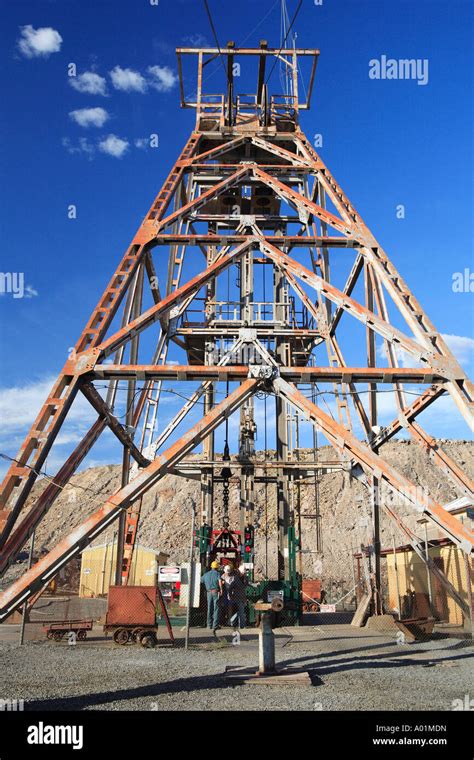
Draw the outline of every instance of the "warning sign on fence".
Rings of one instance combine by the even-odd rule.
[[[178,566],[160,566],[159,569],[158,582],[179,582],[181,579],[181,568]]]
[[[322,613],[335,613],[336,611],[336,605],[334,604],[321,604],[320,607],[319,611]]]

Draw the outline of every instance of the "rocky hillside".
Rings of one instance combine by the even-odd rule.
[[[339,471],[323,475],[319,487],[322,541],[321,551],[317,552],[316,535],[316,520],[302,516],[303,570],[306,577],[322,576],[327,587],[335,583],[339,588],[350,588],[352,584],[352,555],[361,545],[370,543],[370,506],[366,487],[348,473]],[[200,507],[200,481],[170,475],[165,477],[143,498],[139,543],[168,553],[172,562],[184,561],[188,558],[190,538],[190,517],[193,503]],[[120,469],[116,464],[88,469],[74,476],[37,529],[36,547],[52,548],[60,537],[77,525],[120,486]],[[383,456],[418,487],[427,489],[430,495],[440,503],[446,503],[459,495],[453,485],[430,460],[420,446],[408,441],[392,441],[383,448]],[[269,577],[276,576],[276,501],[274,485],[256,484],[255,500],[256,573],[260,576],[267,570]],[[447,454],[471,476],[474,472],[474,442],[448,440],[440,442]],[[315,513],[315,492],[314,481],[301,486],[301,514],[306,515]],[[412,528],[419,516],[398,497],[385,493],[384,498],[397,507],[398,514],[405,515]],[[231,525],[238,527],[238,482],[231,484]],[[392,529],[388,518],[382,514],[382,546],[392,546]],[[318,454],[325,461],[335,459],[333,449],[323,447]],[[95,543],[101,543],[112,538],[115,529],[112,525]],[[220,524],[221,491],[217,489],[216,527]],[[40,493],[45,484],[40,481],[35,487],[32,500]],[[396,543],[406,543],[401,534],[395,530]],[[261,451],[257,456],[257,462],[263,460]],[[303,455],[312,458],[312,451]],[[16,571],[12,567],[9,576]]]

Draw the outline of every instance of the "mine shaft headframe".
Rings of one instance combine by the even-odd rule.
[[[194,108],[197,112],[197,128],[205,131],[247,124],[257,121],[263,126],[279,127],[286,131],[285,126],[289,121],[297,123],[299,110],[310,110],[311,99],[319,53],[318,49],[285,49],[269,48],[266,41],[261,41],[260,48],[236,48],[234,42],[228,42],[227,47],[217,48],[177,48],[181,104],[182,108]],[[208,66],[222,57],[223,69],[226,79],[225,92],[217,93],[208,93],[204,91]],[[274,64],[281,62],[289,72],[289,87],[286,93],[268,93],[268,83]],[[255,91],[251,93],[239,93],[236,86],[240,75],[240,65],[249,58],[253,58],[255,62]],[[191,100],[186,96],[183,72],[183,56],[197,56],[196,78],[191,90],[193,94]],[[299,97],[301,74],[299,58],[309,58],[311,62],[308,85],[305,94],[305,99],[300,101]]]

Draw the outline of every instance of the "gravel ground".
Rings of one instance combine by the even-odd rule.
[[[277,662],[305,667],[310,672],[313,685],[228,684],[223,677],[226,665],[254,666],[257,662],[256,639],[252,637],[239,647],[229,645],[223,636],[218,644],[204,643],[189,651],[165,648],[146,650],[131,646],[124,648],[108,644],[98,645],[92,642],[75,646],[46,642],[30,641],[22,647],[5,641],[0,644],[0,665],[3,676],[3,694],[12,699],[25,699],[25,710],[45,709],[166,710],[207,710],[220,709],[261,710],[451,710],[453,699],[463,699],[472,689],[474,670],[471,647],[464,641],[450,638],[400,647],[389,636],[368,633],[348,626],[332,626],[330,631],[321,629],[286,629],[277,636]]]

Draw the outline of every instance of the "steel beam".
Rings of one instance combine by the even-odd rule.
[[[440,355],[428,350],[385,321],[329,283],[267,242],[260,240],[260,249],[264,253],[283,269],[288,271],[312,287],[319,293],[351,314],[359,321],[389,341],[395,343],[426,364],[438,370],[449,372],[449,376],[452,377],[452,370],[450,364]]]
[[[135,335],[141,332],[169,312],[174,306],[178,306],[186,299],[193,296],[206,284],[227,268],[236,258],[240,256],[251,246],[256,242],[250,236],[246,242],[237,247],[229,253],[218,259],[202,272],[168,295],[159,303],[151,307],[130,323],[102,342],[99,348],[101,358],[105,358],[129,341]]]
[[[471,531],[439,504],[428,496],[420,500],[419,489],[410,481],[401,474],[385,460],[360,441],[309,400],[293,385],[288,383],[282,378],[276,378],[273,383],[276,392],[304,414],[307,419],[315,426],[319,426],[330,442],[337,450],[342,451],[346,450],[358,461],[365,470],[383,480],[420,514],[424,514],[437,524],[440,529],[458,546],[464,551],[471,552],[474,545],[474,539]]]
[[[311,366],[307,367],[290,367],[280,366],[280,372],[286,379],[299,383],[319,382],[392,384],[396,382],[419,384],[446,383],[448,379],[430,369],[404,367],[400,368],[336,367]],[[93,370],[85,378],[96,380],[124,380],[132,377],[138,380],[170,380],[183,381],[188,380],[199,381],[212,380],[224,382],[228,380],[240,380],[248,374],[248,367],[244,365],[235,365],[227,364],[223,366],[215,365],[130,365],[96,364]]]
[[[141,467],[146,467],[150,462],[135,445],[130,435],[120,423],[106,403],[91,383],[83,383],[81,386],[81,391],[85,397],[101,417],[105,419],[108,427],[125,448],[129,449],[131,455]]]
[[[0,595],[0,621],[2,621],[52,578],[71,558],[81,551],[127,508],[155,484],[188,453],[222,422],[225,417],[231,414],[254,393],[259,384],[257,380],[247,379],[232,393],[226,399],[216,406],[178,440],[126,485],[107,499],[105,503],[77,527],[52,550],[5,590]]]

